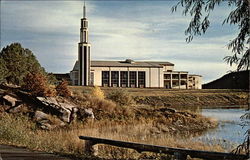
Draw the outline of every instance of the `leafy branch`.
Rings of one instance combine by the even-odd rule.
[[[239,32],[235,38],[228,43],[228,49],[232,51],[233,55],[224,57],[224,60],[230,65],[237,64],[237,71],[246,69],[247,70],[249,69],[250,53],[249,55],[250,49],[249,50],[250,36],[250,0],[205,0],[180,0],[177,4],[172,7],[172,12],[175,12],[179,6],[184,7],[182,14],[186,16],[189,15],[192,17],[188,26],[185,32],[186,37],[187,35],[186,42],[188,43],[192,41],[195,36],[200,36],[203,34],[205,34],[210,25],[209,15],[213,11],[216,6],[218,6],[224,2],[229,6],[234,6],[237,8],[231,11],[230,13],[223,22],[222,25],[227,24],[233,25],[237,25]]]

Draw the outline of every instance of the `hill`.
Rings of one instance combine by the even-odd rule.
[[[206,84],[203,84],[202,87],[204,89],[245,89],[249,90],[250,86],[249,85],[249,70],[245,70],[247,71],[232,72],[228,74],[224,75],[224,76],[218,79],[213,81]]]

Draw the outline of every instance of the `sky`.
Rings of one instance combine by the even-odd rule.
[[[158,61],[167,61],[175,64],[175,70],[183,71],[187,71],[191,74],[198,74],[203,76],[203,83],[207,83],[220,77],[229,71],[235,69],[235,67],[231,67],[223,61],[224,57],[231,54],[226,45],[237,33],[236,26],[222,25],[222,22],[233,8],[223,5],[216,8],[210,15],[211,24],[206,34],[195,38],[190,44],[185,42],[186,37],[184,32],[190,22],[190,16],[182,16],[182,8],[178,8],[177,12],[171,13],[171,7],[175,5],[178,1],[154,1],[134,0],[124,1],[99,0],[91,1],[86,1],[87,15],[89,22],[89,40],[92,46],[91,56],[92,60],[124,60],[129,58],[135,60]],[[20,42],[24,48],[29,48],[35,55],[47,72],[60,73],[68,73],[73,67],[78,55],[78,45],[80,37],[80,20],[83,14],[83,1],[8,1],[1,1],[1,40],[1,49],[6,46],[14,42]]]

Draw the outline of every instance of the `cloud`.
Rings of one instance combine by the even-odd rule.
[[[87,16],[89,20],[89,30],[90,42],[92,45],[92,53],[91,55],[93,59],[120,60],[131,58],[137,60],[163,60],[175,63],[176,69],[184,70],[203,75],[207,81],[218,78],[211,66],[217,66],[216,73],[225,73],[227,69],[222,61],[224,56],[230,54],[226,47],[226,43],[235,36],[236,29],[228,26],[221,28],[221,19],[231,10],[224,7],[225,11],[220,8],[211,17],[214,23],[204,36],[195,38],[192,43],[188,44],[185,41],[184,31],[189,22],[189,17],[182,16],[180,10],[176,13],[171,14],[171,8],[176,2],[164,1],[158,1],[154,2],[148,1],[87,1]],[[80,19],[82,16],[82,1],[19,1],[3,1],[1,15],[1,47],[13,42],[19,41],[26,47],[31,49],[36,55],[43,66],[50,72],[68,72],[72,69],[78,53],[77,48],[79,40],[80,24]]]

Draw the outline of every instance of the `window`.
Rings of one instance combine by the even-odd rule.
[[[186,81],[181,81],[181,85],[186,85]]]
[[[78,85],[78,80],[74,80],[74,85]]]
[[[120,77],[120,81],[121,87],[128,87],[128,72],[126,71],[121,71],[120,74],[121,74]]]
[[[174,79],[179,79],[179,75],[177,74],[173,74],[172,77]]]
[[[91,72],[90,75],[90,85],[92,85],[93,87],[94,83],[94,72]]]
[[[77,79],[78,79],[78,72],[74,72],[74,78]]]
[[[135,86],[136,88],[136,80],[137,78],[136,71],[130,71],[129,73],[129,77],[130,87],[134,88]]]
[[[181,74],[181,79],[187,79],[187,74]]]
[[[171,75],[169,74],[164,74],[164,79],[170,79]]]
[[[109,75],[109,71],[102,71],[102,86],[106,87],[109,86],[109,77],[110,79]]]
[[[138,87],[140,88],[144,88],[145,86],[145,72],[143,71],[139,71],[138,74]]]
[[[119,71],[111,71],[111,86],[114,87],[119,87]]]

